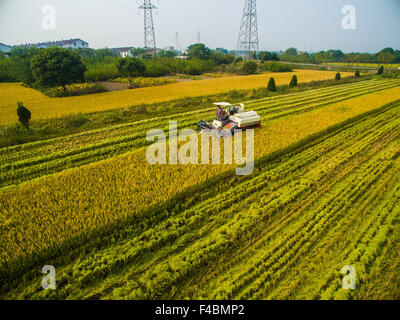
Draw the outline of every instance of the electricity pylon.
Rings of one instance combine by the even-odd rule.
[[[251,52],[255,52],[259,51],[258,25],[257,21],[257,17],[256,0],[246,0],[245,3],[240,30],[237,47],[237,51],[244,53],[247,55]]]
[[[153,18],[153,14],[152,10],[158,8],[152,4],[151,0],[144,0],[143,4],[138,8],[144,10],[144,47],[146,51],[152,50],[156,49],[156,42],[155,35]]]

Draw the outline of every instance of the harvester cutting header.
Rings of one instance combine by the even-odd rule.
[[[197,124],[198,129],[201,131],[205,130],[209,130],[216,133],[218,136],[225,137],[229,135],[233,135],[235,131],[239,129],[244,130],[260,127],[261,125],[261,118],[256,111],[244,111],[244,105],[234,106],[227,102],[221,102],[213,104],[217,106],[217,116],[213,123],[211,124],[204,120],[199,121]],[[224,111],[223,107],[226,107],[226,110]]]

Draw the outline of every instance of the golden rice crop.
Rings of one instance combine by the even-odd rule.
[[[112,82],[128,84],[132,83],[133,87],[138,88],[150,87],[164,85],[172,83],[176,83],[178,81],[174,78],[163,77],[159,78],[153,78],[137,77],[130,80],[127,78],[119,78],[112,80]]]
[[[132,215],[169,199],[186,188],[196,185],[231,169],[234,165],[149,165],[146,160],[146,149],[140,149],[133,152],[108,160],[75,169],[5,191],[0,193],[0,225],[2,232],[0,247],[0,264],[34,253],[41,249],[53,247],[73,238]],[[394,100],[400,99],[400,90],[396,88],[334,104],[308,113],[264,124],[263,128],[258,131],[255,137],[255,159],[288,146],[303,138],[349,118],[384,105]]]
[[[27,88],[15,83],[4,84],[0,84],[0,125],[5,125],[17,122],[16,107],[18,101],[22,101],[27,108],[32,112],[32,120],[56,118],[62,117],[69,114],[86,113],[129,107],[144,104],[158,103],[182,99],[186,97],[198,97],[208,95],[218,94],[230,91],[234,89],[243,90],[266,87],[269,76],[274,76],[277,85],[288,84],[293,74],[297,74],[300,83],[309,82],[315,80],[320,80],[333,79],[336,72],[305,70],[297,70],[296,72],[290,73],[268,74],[245,76],[240,76],[218,79],[212,79],[199,81],[175,83],[163,86],[143,88],[121,91],[62,98],[50,98],[35,90]],[[352,73],[343,73],[343,77],[353,75]]]

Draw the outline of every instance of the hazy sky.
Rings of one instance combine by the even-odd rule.
[[[301,50],[314,51],[332,49],[340,49],[344,51],[356,51],[375,52],[389,46],[400,50],[400,0],[257,0],[259,27],[260,49],[277,51],[293,46]],[[22,43],[77,38],[87,41],[92,48],[128,46],[143,46],[143,15],[137,8],[141,0],[0,0],[0,42],[13,45]],[[175,44],[175,34],[179,31],[179,48],[185,48],[190,44],[197,42],[197,33],[200,32],[201,41],[213,48],[218,47],[234,49],[236,45],[243,7],[245,0],[153,0],[159,8],[154,16],[156,30],[157,46],[162,47]],[[343,5],[353,5],[356,10],[356,30],[346,30],[342,29],[342,9]],[[42,29],[42,7],[50,4],[56,8],[56,30],[46,30]]]

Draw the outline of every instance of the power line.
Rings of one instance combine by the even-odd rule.
[[[136,11],[132,10],[133,9],[127,7],[124,5],[119,3],[114,0],[107,0],[111,3],[117,6],[118,6],[123,9],[131,12],[137,13]]]

